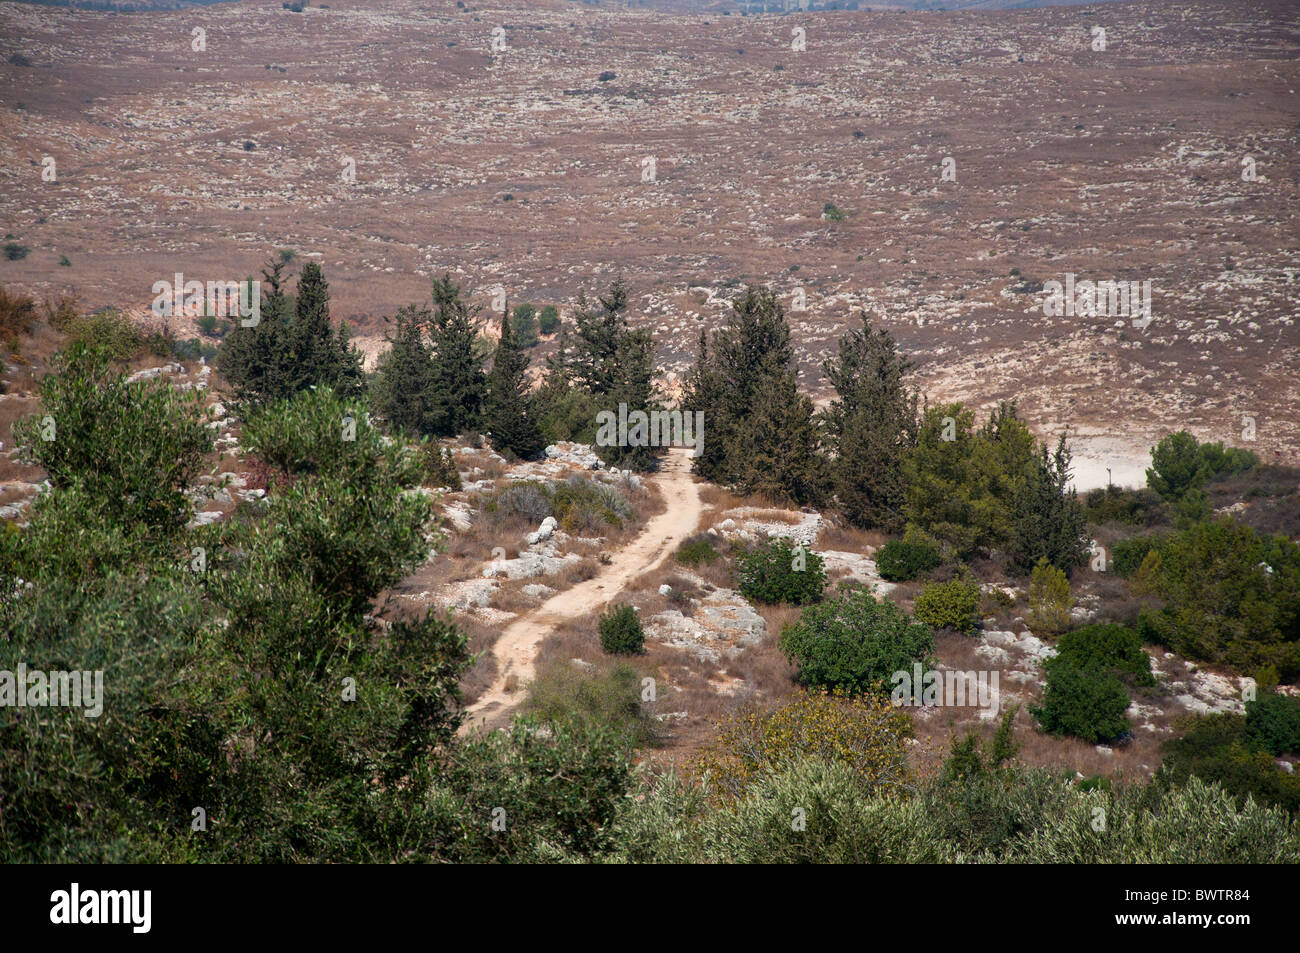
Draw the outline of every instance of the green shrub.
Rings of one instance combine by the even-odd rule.
[[[601,646],[606,653],[627,655],[640,654],[644,648],[644,631],[635,609],[629,605],[618,605],[600,617],[598,627]]]
[[[1186,784],[1191,777],[1218,784],[1234,796],[1239,806],[1249,797],[1259,804],[1275,805],[1293,813],[1300,812],[1300,776],[1288,774],[1276,765],[1273,754],[1254,748],[1246,730],[1246,718],[1235,713],[1192,718],[1185,734],[1167,741],[1162,747],[1165,757],[1155,780],[1164,785]]]
[[[124,313],[113,309],[101,309],[87,315],[76,315],[65,321],[62,328],[70,337],[70,345],[75,344],[104,351],[112,360],[126,361],[136,356],[144,346],[144,338]]]
[[[539,343],[538,330],[538,324],[535,305],[525,303],[517,306],[512,310],[511,324],[518,346],[524,348],[530,348],[535,346]]]
[[[942,583],[935,583],[925,586],[914,601],[914,613],[917,619],[934,628],[946,628],[965,633],[971,633],[978,627],[977,610],[980,598],[980,590],[976,584],[957,579]]]
[[[25,258],[30,252],[30,248],[15,242],[8,242],[3,247],[5,257],[9,260],[20,260]]]
[[[1155,684],[1150,665],[1150,658],[1142,647],[1142,640],[1137,632],[1123,625],[1109,624],[1093,624],[1068,632],[1057,643],[1058,657],[1080,668],[1097,668],[1114,674],[1132,676],[1136,685],[1151,686]]]
[[[942,559],[937,549],[925,542],[912,542],[905,540],[889,540],[876,552],[876,564],[881,577],[887,581],[898,582],[910,581],[938,566]]]
[[[820,599],[827,582],[822,558],[801,545],[797,547],[784,537],[771,540],[766,546],[741,555],[738,560],[739,572],[739,589],[747,599],[765,604],[787,603],[802,606]]]
[[[539,326],[541,334],[545,335],[549,335],[558,330],[561,323],[561,320],[558,309],[555,305],[548,305],[542,307],[539,314]]]
[[[592,730],[605,729],[624,739],[630,747],[643,747],[655,744],[659,738],[658,722],[642,703],[641,673],[621,662],[605,672],[590,674],[567,662],[561,662],[550,667],[529,684],[525,712],[547,722],[572,720]]]
[[[1275,756],[1300,753],[1300,698],[1270,692],[1246,703],[1246,736],[1253,745]]]
[[[405,836],[403,859],[434,858],[463,863],[506,862],[550,862],[595,859],[612,849],[617,811],[626,803],[632,768],[624,739],[608,731],[567,720],[546,723],[520,718],[508,730],[488,732],[473,740],[455,744],[433,780],[433,789],[412,802],[407,816],[397,813],[387,821]]]
[[[1200,443],[1188,431],[1180,431],[1166,437],[1151,449],[1152,465],[1146,472],[1148,486],[1165,500],[1175,504],[1216,476],[1237,474],[1250,469],[1260,462],[1255,454],[1247,450],[1223,447],[1222,443]]]
[[[853,589],[822,603],[805,608],[796,622],[786,626],[781,634],[779,646],[784,655],[799,668],[798,681],[805,686],[838,690],[855,694],[873,690],[888,692],[892,674],[901,671],[910,672],[915,661],[932,668],[933,635],[929,628],[911,620],[891,602],[879,602],[865,589]]]
[[[1111,742],[1123,736],[1130,730],[1126,714],[1130,700],[1124,685],[1117,676],[1100,668],[1081,668],[1069,658],[1062,659],[1058,656],[1046,662],[1047,682],[1040,705],[1029,708],[1044,730],[1052,734],[1063,735],[1068,734],[1093,743]]]
[[[461,478],[450,449],[441,448],[436,441],[431,440],[424,443],[420,451],[428,483],[433,486],[447,488],[454,491],[462,488]]]
[[[1048,563],[1044,557],[1033,569],[1028,594],[1029,609],[1028,622],[1034,629],[1053,636],[1063,631],[1070,625],[1073,601],[1068,579],[1064,572]]]
[[[1167,507],[1156,492],[1147,488],[1127,489],[1112,485],[1105,488],[1096,488],[1085,494],[1084,503],[1087,520],[1093,524],[1103,524],[1115,522],[1131,525],[1148,527],[1168,522]]]
[[[382,459],[388,459],[395,468],[401,462],[402,479],[418,484],[421,470],[420,461],[407,455],[403,446],[396,443],[386,444],[380,430],[372,423],[364,401],[344,398],[328,386],[301,392],[290,398],[261,404],[250,414],[244,427],[243,442],[247,451],[289,478],[318,474],[361,479]]]
[[[1152,584],[1165,605],[1158,611],[1144,614],[1152,638],[1185,657],[1227,665],[1245,675],[1272,664],[1284,678],[1300,670],[1300,546],[1282,536],[1264,536],[1229,516],[1189,527],[1169,539],[1160,552],[1160,565]]]
[[[550,487],[549,491],[553,507],[553,514],[566,532],[581,534],[600,532],[604,526],[620,527],[634,515],[634,510],[626,498],[615,488],[607,484],[578,477],[571,478]]]
[[[719,558],[719,554],[713,545],[712,538],[706,534],[695,534],[683,542],[679,547],[675,555],[677,561],[686,565],[693,566],[710,563]]]
[[[534,481],[518,481],[495,492],[483,505],[481,511],[496,525],[516,521],[535,526],[555,513],[550,493],[545,485]]]
[[[127,383],[126,375],[113,367],[108,351],[74,344],[55,357],[53,370],[39,382],[42,409],[13,428],[25,458],[47,470],[51,484],[58,489],[82,488],[120,522],[173,530],[187,523],[194,506],[187,495],[207,453],[213,449],[212,431],[206,427],[201,391],[182,392],[159,380]]]
[[[843,222],[846,218],[845,214],[833,203],[827,202],[824,206],[822,216],[825,220],[833,222]]]
[[[1150,552],[1160,550],[1167,538],[1164,534],[1134,536],[1129,539],[1116,542],[1112,548],[1112,569],[1120,577],[1129,578],[1136,572]]]

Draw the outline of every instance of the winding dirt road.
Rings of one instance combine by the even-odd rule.
[[[525,684],[534,677],[534,662],[541,643],[564,622],[599,612],[635,578],[658,567],[685,537],[697,530],[703,510],[698,484],[690,472],[689,450],[670,448],[658,472],[650,478],[658,486],[666,502],[666,511],[650,519],[640,535],[613,555],[596,576],[558,594],[510,624],[499,637],[492,650],[497,663],[497,675],[491,686],[468,710],[461,734],[482,728],[493,729],[504,726],[525,696]],[[513,676],[516,681],[515,691],[507,691],[507,681]]]

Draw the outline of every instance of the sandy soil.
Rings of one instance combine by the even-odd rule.
[[[652,479],[659,487],[667,504],[666,511],[652,518],[639,536],[612,556],[609,564],[596,576],[553,597],[506,628],[493,647],[498,674],[491,687],[469,708],[462,734],[479,727],[495,729],[506,723],[525,695],[524,687],[534,676],[534,663],[539,646],[563,622],[602,611],[632,580],[658,567],[684,538],[698,528],[703,509],[698,484],[690,472],[690,460],[687,450],[671,449],[660,471]]]

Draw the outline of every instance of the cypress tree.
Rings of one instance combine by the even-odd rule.
[[[502,453],[509,452],[525,460],[537,456],[544,447],[545,441],[537,425],[526,376],[529,360],[528,353],[516,343],[507,307],[501,318],[501,335],[494,353],[493,366],[488,376],[484,420],[493,448]]]
[[[431,348],[424,339],[424,329],[429,326],[432,316],[428,308],[409,305],[399,310],[394,318],[395,332],[389,337],[390,349],[379,358],[374,390],[375,407],[386,418],[392,430],[412,436],[434,433],[436,410],[435,371]]]
[[[1028,574],[1042,557],[1067,575],[1087,557],[1086,515],[1075,490],[1067,487],[1070,474],[1070,456],[1063,433],[1050,459],[1046,445],[1040,445],[1038,454],[1017,491],[1013,517],[1013,529],[1008,549],[1009,567],[1013,572]]]
[[[694,471],[712,481],[732,486],[741,492],[757,492],[801,504],[819,501],[824,495],[826,473],[810,401],[798,393],[794,357],[783,310],[771,290],[750,288],[734,304],[729,324],[710,338],[702,334],[700,356],[688,382],[685,401],[691,410],[704,411],[704,453],[694,460]]]
[[[360,353],[350,345],[346,325],[336,331],[330,322],[328,286],[318,263],[308,262],[299,278],[296,303],[291,316],[282,273],[287,261],[282,257],[273,259],[263,271],[264,283],[260,323],[250,328],[238,326],[228,335],[218,354],[217,365],[239,401],[266,402],[283,399],[310,387],[327,384],[346,396],[354,396],[365,390]]]
[[[432,433],[445,438],[471,432],[481,427],[487,385],[480,342],[473,324],[473,312],[461,297],[461,287],[452,281],[450,274],[446,273],[433,282],[434,315],[431,333],[434,405],[432,411]]]
[[[904,456],[917,443],[917,393],[907,391],[903,377],[914,367],[910,359],[898,353],[894,338],[885,330],[871,330],[863,313],[864,328],[849,331],[839,342],[839,354],[823,363],[825,373],[838,395],[825,412],[826,431],[835,456],[831,465],[832,481],[840,508],[851,523],[863,527],[880,527],[896,533],[904,526]]]

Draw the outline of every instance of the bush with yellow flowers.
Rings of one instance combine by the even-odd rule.
[[[690,773],[702,783],[714,804],[732,804],[743,797],[749,785],[771,773],[785,769],[796,762],[812,758],[846,766],[866,789],[881,793],[901,788],[909,779],[905,740],[913,735],[910,714],[875,695],[852,698],[839,693],[811,692],[798,695],[772,708],[752,707],[736,711],[719,728],[718,740],[693,762]]]

